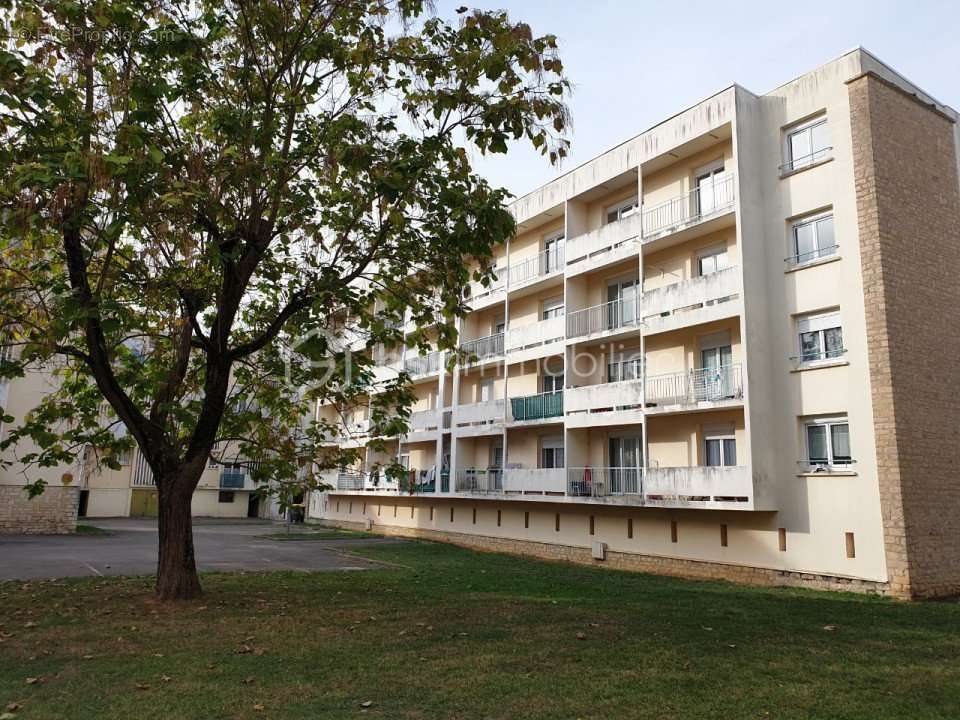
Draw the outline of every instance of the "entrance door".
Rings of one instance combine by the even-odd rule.
[[[733,396],[732,359],[732,346],[724,345],[701,350],[701,369],[695,382],[694,392],[697,401],[713,401]]]
[[[609,438],[609,484],[608,493],[613,494],[638,493],[640,489],[640,480],[642,473],[643,461],[642,438],[638,436],[614,436]]]
[[[247,518],[259,518],[259,510],[260,496],[256,493],[250,493],[248,499]]]

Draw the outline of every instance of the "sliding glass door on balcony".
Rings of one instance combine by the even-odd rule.
[[[611,283],[608,287],[607,322],[607,329],[613,329],[637,324],[639,320],[639,308],[640,286],[639,278]]]
[[[695,376],[696,380],[694,390],[695,397],[699,401],[711,401],[734,397],[738,391],[737,387],[738,383],[733,371],[732,356],[732,346],[725,345],[701,350],[701,369]]]
[[[618,437],[614,436],[608,439],[609,463],[608,494],[634,494],[639,493],[642,474],[643,460],[642,438],[638,436],[630,436]]]
[[[730,198],[727,183],[723,182],[725,178],[723,163],[719,163],[714,167],[701,171],[695,178],[696,191],[695,196],[695,208],[696,216],[703,216],[708,215],[716,210],[729,204]]]

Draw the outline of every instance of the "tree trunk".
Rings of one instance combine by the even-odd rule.
[[[192,527],[191,504],[193,483],[187,483],[185,478],[176,477],[159,483],[159,515],[158,522],[159,546],[156,585],[156,593],[160,600],[166,601],[194,599],[201,596],[202,592],[195,561]]]

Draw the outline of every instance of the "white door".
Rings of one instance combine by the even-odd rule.
[[[704,216],[710,214],[718,207],[722,207],[728,199],[725,185],[718,182],[723,179],[724,171],[723,163],[719,161],[716,165],[699,171],[695,176],[696,201],[694,209],[697,216]]]
[[[638,302],[640,291],[639,278],[609,283],[608,288],[608,311],[607,324],[608,330],[636,324],[639,318],[639,311]]]
[[[609,487],[607,491],[611,494],[638,493],[640,489],[640,480],[642,473],[643,461],[642,440],[641,436],[610,436],[609,441]]]
[[[701,370],[697,373],[694,390],[695,396],[698,401],[708,401],[717,400],[732,396],[733,392],[732,363],[732,346],[724,345],[701,350]]]

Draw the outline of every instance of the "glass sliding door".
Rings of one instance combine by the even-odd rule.
[[[607,329],[614,329],[637,324],[639,317],[639,304],[640,286],[638,278],[611,283],[608,287],[608,296]]]
[[[609,438],[609,494],[636,494],[640,492],[643,462],[642,441],[641,436],[614,436]]]
[[[694,395],[697,401],[713,401],[735,396],[734,379],[732,375],[732,346],[725,345],[701,350],[701,370],[695,375],[694,390]]]

